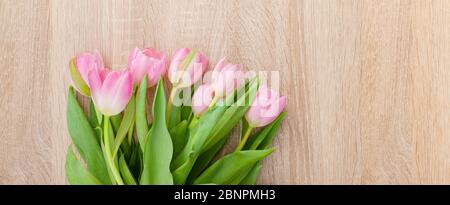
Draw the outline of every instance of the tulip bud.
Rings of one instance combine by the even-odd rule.
[[[200,80],[203,74],[207,70],[208,62],[206,56],[202,52],[198,52],[194,50],[187,48],[183,48],[176,51],[174,55],[171,63],[169,68],[168,75],[169,79],[174,86],[175,87],[182,88],[187,87],[192,85],[199,80]]]
[[[251,127],[261,127],[265,126],[269,124],[277,118],[279,114],[283,111],[286,105],[286,97],[280,97],[277,92],[268,88],[264,85],[260,87],[252,104],[245,116]]]
[[[244,83],[244,74],[242,71],[242,65],[238,64],[232,64],[226,62],[226,58],[222,58],[216,66],[213,71],[212,76],[212,85],[214,92],[215,96],[218,98],[225,96],[235,90],[241,88]]]
[[[147,83],[148,87],[154,86],[161,77],[165,74],[166,70],[166,66],[167,62],[166,57],[163,53],[157,51],[151,48],[147,48],[139,51],[139,48],[135,48],[131,53],[128,59],[128,67],[132,76],[135,85],[139,85],[146,74],[148,77]]]
[[[83,53],[79,55],[70,61],[70,71],[72,83],[75,88],[82,94],[86,96],[90,96],[90,90],[88,80],[88,75],[90,71],[95,69],[98,70],[103,70],[104,66],[103,59],[98,51],[94,51],[94,53]]]
[[[128,70],[122,71],[109,71],[105,70],[102,72],[96,69],[90,71],[88,77],[93,101],[97,109],[103,114],[107,116],[112,116],[117,114],[124,110],[130,99],[132,94],[133,82]]]
[[[205,84],[200,86],[199,86],[195,92],[192,98],[192,109],[193,113],[197,116],[199,116],[205,112],[206,111],[213,100],[214,95],[214,91],[210,85]]]

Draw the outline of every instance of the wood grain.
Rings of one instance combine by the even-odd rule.
[[[69,59],[78,53],[98,49],[103,53],[107,63],[114,69],[120,69],[125,65],[128,52],[135,46],[143,47],[150,46],[170,54],[178,47],[195,47],[205,52],[213,64],[226,54],[232,62],[241,62],[249,70],[280,70],[282,94],[288,96],[288,117],[283,124],[274,145],[278,150],[265,161],[259,183],[266,184],[450,184],[450,0],[305,0],[301,1],[293,0],[166,1],[54,0],[1,0],[0,5],[0,112],[0,184],[65,184],[64,163],[66,148],[70,141],[65,122],[66,91],[70,82],[67,66]]]

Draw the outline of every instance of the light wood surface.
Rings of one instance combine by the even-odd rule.
[[[241,62],[249,70],[280,70],[282,94],[288,97],[288,116],[281,127],[274,145],[278,149],[264,163],[259,183],[266,184],[450,184],[450,0],[332,0],[212,1],[162,1],[20,0],[0,0],[0,184],[65,184],[64,161],[69,138],[67,131],[65,114],[67,89],[69,85],[68,60],[77,53],[98,49],[102,52],[108,65],[117,70],[124,66],[129,51],[135,46],[144,47],[148,46],[163,50],[170,55],[177,47],[195,47],[205,52],[213,64],[226,54],[232,62]]]

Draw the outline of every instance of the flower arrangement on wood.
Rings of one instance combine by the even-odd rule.
[[[261,161],[275,150],[270,146],[281,123],[285,116],[286,97],[282,96],[259,81],[256,77],[246,78],[242,65],[230,63],[223,57],[214,68],[209,81],[202,79],[206,74],[209,62],[205,54],[194,49],[183,48],[176,51],[170,62],[164,53],[152,48],[139,49],[135,47],[129,55],[127,67],[119,71],[107,69],[99,51],[81,54],[70,60],[69,67],[72,84],[69,88],[67,104],[67,124],[72,143],[68,148],[65,166],[67,179],[70,184],[126,185],[151,184],[174,184],[178,185],[191,184],[255,184],[261,167]],[[220,157],[215,157],[225,145],[233,129],[241,129],[240,142],[232,152]],[[77,100],[76,92],[90,99],[89,107],[84,109]],[[148,109],[147,93],[150,88],[155,90],[151,109]],[[172,87],[168,96],[166,96],[164,80],[167,76]],[[176,102],[174,98],[183,98],[182,104]]]

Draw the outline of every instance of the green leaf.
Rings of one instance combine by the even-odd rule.
[[[96,133],[91,126],[89,122],[84,114],[82,109],[78,103],[75,96],[74,91],[72,87],[70,87],[68,96],[67,119],[67,124],[69,133],[73,142],[81,156],[86,163],[89,171],[98,179],[104,184],[110,184],[111,182],[108,176],[106,165],[102,152],[101,147],[98,142],[98,138]]]
[[[240,139],[241,141],[243,136],[244,136],[246,131],[248,130],[250,126],[248,122],[244,116],[241,121],[241,126],[242,124],[241,128]]]
[[[257,162],[251,169],[246,176],[246,177],[239,182],[240,185],[255,185],[256,183],[256,181],[262,167],[260,162]]]
[[[135,100],[134,96],[132,96],[124,112],[125,113],[123,117],[123,119],[118,129],[115,140],[114,144],[113,153],[113,158],[115,157],[120,147],[120,146],[126,137],[130,128],[132,125],[135,118],[135,109],[136,111],[135,104]]]
[[[173,146],[173,157],[178,155],[186,144],[187,140],[187,136],[186,133],[188,124],[187,120],[184,120],[176,126],[171,129],[170,131],[170,135],[172,140]]]
[[[190,131],[187,144],[180,153],[175,159],[171,166],[173,172],[175,184],[184,184],[196,160],[200,153],[200,150],[204,143],[207,139],[211,132],[215,124],[222,115],[226,108],[225,106],[221,106],[204,113],[202,116]]]
[[[211,108],[199,118],[193,127],[189,129],[189,135],[187,144],[175,159],[171,166],[173,173],[175,184],[184,184],[199,155],[213,146],[226,136],[245,113],[245,109],[240,116],[234,116],[235,111],[228,111],[229,107],[227,105],[234,101],[234,95],[229,95],[225,100],[225,105],[219,105]],[[239,105],[245,105],[247,100],[252,100],[256,91],[258,84],[257,80],[250,83],[249,90],[234,104],[237,106],[230,106],[235,110],[237,110],[242,106]],[[239,118],[234,122],[233,123],[234,118]],[[247,89],[245,87],[241,89]]]
[[[94,128],[94,132],[95,132],[97,137],[98,143],[100,143],[102,135],[102,131],[103,132],[101,128],[98,126]]]
[[[273,122],[265,127],[256,134],[250,138],[250,139],[246,144],[244,147],[244,150],[266,149],[272,142],[275,135],[280,125],[286,114],[286,112],[282,112]]]
[[[244,95],[239,98],[238,101],[228,108],[220,120],[216,124],[211,135],[208,140],[203,147],[201,153],[209,149],[230,133],[231,131],[239,122],[244,116],[256,95],[256,92],[258,88],[258,81],[255,80],[249,83],[249,88]]]
[[[122,113],[120,113],[116,115],[110,117],[110,121],[113,129],[115,134],[116,132],[117,134],[117,132],[121,123],[123,117]]]
[[[89,120],[93,128],[94,127],[100,127],[101,125],[102,120],[103,116],[95,107],[95,105],[92,99],[93,98],[90,98],[89,109]]]
[[[73,151],[71,146],[69,146],[68,149],[66,159],[65,167],[67,180],[68,180],[69,184],[76,185],[101,185],[101,183],[98,179],[82,166],[81,162],[78,160]]]
[[[94,103],[93,104],[92,98],[90,98],[89,105],[89,122],[90,122],[92,127],[99,127],[100,125],[97,115],[97,114]]]
[[[145,144],[144,140],[146,135],[147,135],[149,129],[148,125],[146,107],[146,101],[147,95],[146,97],[147,85],[147,76],[145,76],[141,83],[137,92],[136,101],[136,122],[135,120],[137,134],[139,142],[141,146],[141,149],[144,150],[144,146]]]
[[[177,125],[181,122],[181,113],[182,107],[180,106],[176,106],[172,104],[172,109],[170,111],[170,115],[168,121],[168,129],[171,129]]]
[[[181,109],[181,121],[184,120],[190,121],[190,117],[193,116],[192,109],[192,107],[187,105],[183,105]],[[184,88],[182,92],[183,98],[185,97],[184,94],[187,94],[186,98],[187,96],[190,100],[195,90],[195,85],[190,86],[192,87],[188,87]],[[190,90],[190,94],[189,92]]]
[[[190,106],[183,106],[181,110],[181,120],[188,120],[189,122],[189,119],[191,116],[192,111],[192,107]]]
[[[224,138],[211,148],[200,155],[196,161],[189,175],[188,180],[188,184],[192,184],[195,179],[200,175],[203,170],[205,170],[217,154],[225,144],[227,142],[228,138]]]
[[[140,179],[141,174],[142,170],[142,150],[141,150],[139,145],[137,144],[133,144],[132,147],[132,152],[129,160],[128,163],[130,171],[132,172],[135,178],[136,179]]]
[[[153,111],[154,119],[152,128],[147,137],[143,155],[144,157],[144,166],[140,184],[173,184],[173,179],[170,170],[170,165],[172,158],[173,150],[171,137],[167,128],[165,114],[166,116],[166,101],[164,91],[163,81],[159,80],[156,90],[153,106]]]
[[[119,169],[122,177],[126,185],[136,185],[137,183],[133,176],[133,175],[128,167],[127,163],[126,163],[124,155],[120,155],[122,156],[119,159]]]
[[[117,183],[113,176],[113,174],[111,169],[108,165],[107,168],[108,175],[112,185],[117,185]],[[108,156],[106,152],[105,145],[102,139],[100,145],[101,143],[102,153],[105,160],[106,158],[107,160]],[[103,138],[102,136],[101,138]],[[103,133],[102,134],[103,136]]]
[[[194,184],[205,184],[212,183],[221,185],[230,184],[235,184],[236,181],[232,181],[237,177],[241,177],[244,171],[250,166],[272,153],[274,149],[267,149],[265,150],[258,150],[240,151],[232,153],[220,159],[208,168],[195,180]]]
[[[183,185],[187,179],[188,176],[198,156],[198,154],[192,151],[188,153],[187,154],[187,155],[184,162],[177,168],[172,172],[174,181],[174,184],[179,185]]]

